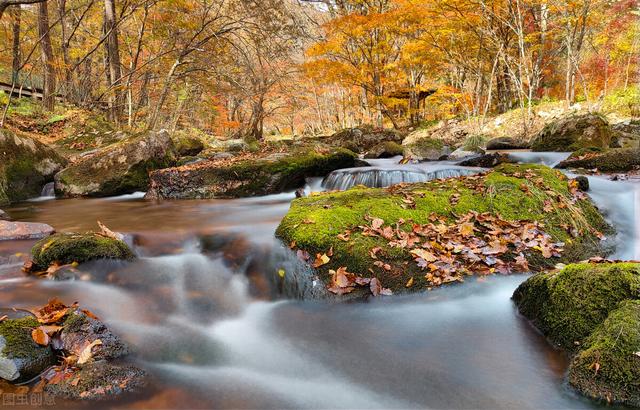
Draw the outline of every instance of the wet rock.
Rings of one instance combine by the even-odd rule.
[[[378,144],[372,148],[366,153],[365,158],[388,158],[403,155],[404,151],[403,147],[399,144],[395,142],[391,141],[388,141]]]
[[[468,159],[459,163],[458,165],[463,166],[478,167],[491,168],[503,163],[510,163],[515,162],[510,159],[509,155],[505,153],[491,153]]]
[[[568,376],[569,383],[579,391],[589,397],[615,403],[633,406],[640,405],[640,389],[638,385],[640,378],[640,330],[640,304],[637,291],[640,287],[640,263],[582,263],[568,266],[559,272],[540,273],[531,277],[517,288],[513,298],[520,312],[554,343],[574,353]]]
[[[39,239],[47,237],[54,233],[55,229],[48,225],[41,223],[15,222],[0,219],[0,241],[7,240],[22,240]]]
[[[328,137],[322,138],[322,142],[326,143],[332,147],[345,148],[359,154],[372,150],[376,146],[382,143],[391,142],[398,144],[402,142],[404,135],[398,131],[386,129],[377,129],[366,125],[361,127],[344,129]]]
[[[561,152],[570,152],[575,151],[581,148],[590,147],[608,148],[610,146],[612,139],[614,133],[606,119],[600,115],[591,113],[580,115],[574,115],[562,118],[546,125],[544,129],[534,137],[530,147],[534,151],[546,152],[550,151]]]
[[[471,157],[478,156],[484,154],[484,151],[479,152],[466,150],[463,148],[458,148],[450,154],[449,153],[448,159],[451,160],[460,160]]]
[[[3,128],[0,132],[0,205],[27,199],[39,196],[43,185],[52,180],[54,175],[66,164],[66,160],[49,147],[33,139],[26,137],[21,137]]]
[[[586,192],[589,190],[590,186],[589,179],[585,176],[579,176],[575,178],[576,183],[577,181],[577,186],[580,191]]]
[[[230,159],[234,157],[234,154],[229,152],[221,152],[213,155],[212,159],[215,160],[221,160]]]
[[[64,196],[105,196],[125,194],[146,190],[149,180],[148,175],[149,171],[174,165],[176,160],[173,143],[167,131],[163,130],[158,132],[149,133],[112,144],[93,155],[82,159],[55,175],[55,189],[58,194]]]
[[[151,199],[186,198],[224,198],[243,197],[272,194],[303,186],[307,177],[322,176],[336,169],[354,166],[356,155],[348,150],[338,149],[328,153],[309,151],[293,152],[275,157],[258,159],[240,159],[231,162],[209,161],[193,165],[156,171],[151,174],[151,183],[146,198]]]
[[[31,334],[32,330],[40,325],[32,315],[18,319],[7,319],[0,322],[0,378],[10,381],[17,382],[26,381],[36,376],[48,367],[55,363],[55,354],[49,346],[44,347],[37,344],[33,341]]]
[[[63,324],[63,328],[60,335],[63,350],[79,357],[89,342],[99,339],[102,343],[92,348],[92,356],[94,361],[116,359],[129,353],[127,345],[116,335],[109,330],[105,324],[94,318],[88,316],[80,310],[77,310],[68,314]]]
[[[145,371],[133,366],[116,365],[101,361],[85,366],[76,372],[69,378],[65,378],[58,383],[45,385],[44,391],[56,397],[78,400],[90,400],[94,401],[112,399],[127,393],[138,392],[147,385],[147,375]]]
[[[4,211],[0,209],[0,221],[7,221],[11,220],[10,216]]]
[[[130,260],[134,258],[134,254],[130,249],[123,241],[104,236],[100,234],[94,233],[79,234],[77,233],[60,233],[41,240],[32,247],[33,269],[38,269],[45,270],[52,264],[56,263],[60,265],[70,264],[74,262],[80,263],[96,259],[115,259]]]
[[[596,169],[601,172],[627,172],[640,169],[640,148],[632,148],[630,149],[611,149],[601,153],[593,153],[587,156],[581,156],[574,158],[570,158],[557,165],[557,168],[579,168],[591,170]]]
[[[500,137],[489,140],[486,145],[486,150],[507,150],[528,149],[529,145],[527,142],[508,137]]]
[[[405,157],[416,159],[420,161],[432,161],[444,159],[451,153],[451,149],[440,140],[432,138],[424,138],[407,145],[404,145],[405,149]]]

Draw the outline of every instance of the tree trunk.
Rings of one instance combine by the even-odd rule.
[[[12,15],[13,19],[12,26],[12,32],[13,36],[12,43],[12,84],[19,84],[19,73],[21,66],[21,53],[20,44],[21,22],[21,5],[16,5],[12,10]]]
[[[67,35],[67,22],[65,18],[66,12],[66,0],[58,0],[58,13],[60,22],[61,48],[63,61],[64,83],[62,87],[62,91],[65,100],[67,100],[72,87],[71,80],[71,75],[70,64]]]
[[[56,88],[55,77],[55,70],[53,54],[49,29],[48,11],[47,2],[38,3],[38,19],[37,23],[40,40],[41,55],[44,68],[43,106],[46,110],[53,111],[55,104],[55,92]]]
[[[107,38],[105,44],[107,51],[110,85],[113,89],[113,94],[111,110],[112,119],[117,122],[123,109],[124,105],[123,93],[120,88],[121,80],[121,67],[119,51],[118,34],[116,23],[116,13],[115,0],[105,0],[104,27],[107,34]]]

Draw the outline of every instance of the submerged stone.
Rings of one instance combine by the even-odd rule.
[[[44,270],[54,263],[61,265],[69,264],[75,262],[80,263],[96,259],[115,259],[130,260],[134,258],[134,254],[130,249],[123,241],[104,236],[100,234],[94,233],[78,234],[80,233],[60,233],[44,239],[36,243],[32,249],[32,256],[34,264],[33,268]]]
[[[587,197],[572,197],[565,175],[544,166],[503,164],[487,174],[377,189],[358,187],[342,192],[331,192],[294,200],[289,211],[280,224],[276,233],[287,245],[292,243],[303,252],[311,256],[311,264],[315,255],[332,251],[333,255],[327,263],[318,268],[318,275],[326,285],[333,279],[328,271],[346,267],[349,272],[368,277],[377,277],[383,285],[396,292],[421,290],[434,285],[428,277],[429,269],[418,267],[409,251],[397,241],[377,236],[364,235],[361,226],[370,224],[371,218],[379,218],[385,226],[390,226],[390,235],[396,240],[395,226],[400,231],[411,231],[412,224],[428,224],[433,222],[432,214],[454,222],[457,216],[471,212],[490,213],[519,226],[537,220],[554,243],[562,243],[565,247],[560,257],[543,257],[539,252],[533,251],[525,255],[531,270],[539,270],[551,267],[560,262],[577,261],[608,252],[597,232],[610,232],[610,228],[602,216]],[[553,206],[560,198],[573,206]],[[552,209],[545,211],[545,204],[552,204]],[[372,249],[377,249],[373,258]]]
[[[43,185],[53,179],[55,173],[59,171],[68,162],[51,148],[31,138],[19,136],[7,130],[0,129],[0,205],[23,200],[39,196]]]
[[[161,170],[152,173],[150,187],[146,197],[151,199],[190,198],[233,198],[272,194],[295,189],[305,184],[306,177],[323,176],[334,170],[354,166],[356,157],[353,152],[341,148],[327,153],[312,151],[305,151],[273,155],[266,158],[254,158],[244,159],[240,157],[229,160],[208,161],[186,166]]]
[[[64,196],[93,196],[98,197],[125,194],[146,190],[149,182],[149,171],[174,165],[176,160],[173,143],[166,130],[161,131],[130,138],[120,142],[110,145],[94,154],[83,158],[55,175],[55,189],[57,194]]]

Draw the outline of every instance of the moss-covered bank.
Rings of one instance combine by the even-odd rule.
[[[333,250],[331,261],[320,268],[320,277],[328,284],[331,278],[327,270],[345,267],[351,272],[364,276],[378,276],[384,285],[395,291],[402,291],[410,280],[414,291],[433,285],[425,275],[425,271],[418,268],[408,250],[390,246],[388,240],[378,236],[365,236],[357,227],[369,224],[367,218],[381,218],[387,226],[400,222],[400,228],[410,231],[413,224],[427,224],[433,221],[431,213],[453,221],[460,215],[473,211],[481,213],[487,212],[513,222],[536,221],[543,224],[545,232],[556,242],[565,243],[561,258],[545,258],[538,252],[531,252],[526,256],[533,271],[547,268],[559,262],[577,261],[606,252],[595,230],[608,233],[611,229],[588,198],[574,198],[564,175],[545,166],[504,164],[485,175],[444,180],[406,186],[402,188],[374,189],[358,187],[342,192],[331,192],[295,200],[277,230],[277,236],[288,244],[295,242],[296,246],[312,255]],[[377,260],[371,258],[370,251],[378,246]],[[350,231],[348,241],[343,240],[346,231]],[[383,267],[373,265],[376,261],[383,261]],[[388,264],[391,269],[385,269],[384,264]]]
[[[640,263],[583,263],[568,266],[560,271],[537,274],[526,281],[515,291],[513,298],[520,312],[554,343],[574,353],[568,375],[568,382],[579,391],[589,397],[610,402],[636,406],[640,405]]]
[[[356,157],[353,152],[343,149],[338,149],[325,153],[303,149],[289,154],[273,154],[269,157],[231,160],[214,160],[152,172],[151,182],[147,197],[155,199],[183,198],[223,198],[242,197],[271,194],[301,187],[307,177],[326,175],[333,170],[354,166]]]
[[[94,233],[81,234],[75,233],[59,233],[43,239],[36,243],[32,249],[32,256],[34,264],[33,269],[47,269],[51,264],[56,263],[63,265],[75,262],[80,263],[96,259],[116,259],[129,260],[134,258],[134,255],[127,245],[122,241]]]
[[[19,136],[7,130],[0,129],[0,205],[35,197],[40,195],[43,185],[53,180],[53,175],[66,164],[66,160],[49,147],[33,139]]]

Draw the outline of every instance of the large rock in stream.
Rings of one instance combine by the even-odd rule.
[[[40,223],[18,222],[3,220],[0,217],[0,241],[7,240],[28,240],[45,238],[55,232],[54,228],[46,224]]]
[[[43,186],[48,182],[53,180],[53,176],[68,162],[51,148],[31,138],[19,136],[7,130],[0,129],[0,205],[23,200],[39,196]]]
[[[249,158],[237,157],[232,159],[212,160],[184,166],[156,171],[151,174],[151,185],[146,197],[152,199],[170,199],[232,198],[273,194],[303,186],[307,177],[323,176],[334,170],[354,166],[357,157],[353,152],[343,149],[337,149],[326,153],[311,151],[294,152],[289,154],[274,154],[265,158]]]
[[[32,249],[33,266],[31,270],[45,270],[52,264],[64,265],[76,262],[79,263],[97,259],[113,259],[130,260],[135,257],[133,253],[126,243],[120,240],[105,236],[98,233],[59,233],[43,239],[36,243]]]
[[[640,148],[629,148],[625,149],[612,149],[602,152],[588,152],[583,155],[575,154],[558,164],[556,168],[567,168],[595,170],[602,172],[628,172],[640,169]]]
[[[343,129],[328,137],[319,138],[318,141],[325,143],[332,147],[344,148],[359,154],[371,153],[370,157],[375,157],[374,153],[380,151],[381,144],[390,143],[401,144],[405,135],[395,130],[385,129],[380,129],[369,126],[362,126],[360,127]]]
[[[611,145],[615,132],[604,117],[593,113],[577,115],[568,116],[547,124],[541,132],[533,138],[531,145],[532,151],[541,152],[572,152],[582,148],[592,147],[607,148]]]
[[[573,356],[568,374],[569,384],[586,396],[604,401],[632,406],[640,406],[640,263],[583,263],[568,266],[560,271],[537,274],[521,284],[512,296],[520,312],[532,322],[551,342],[569,351]]]
[[[503,164],[484,174],[376,189],[358,187],[342,192],[331,192],[294,200],[289,211],[277,229],[277,236],[315,267],[319,285],[324,286],[336,293],[351,293],[354,278],[363,283],[374,278],[393,292],[416,291],[451,282],[462,281],[466,275],[534,271],[550,268],[559,262],[577,261],[608,252],[606,242],[599,237],[612,231],[592,202],[558,171],[543,166]]]
[[[127,139],[109,146],[92,155],[83,158],[66,168],[55,176],[55,189],[57,194],[70,197],[77,196],[89,196],[98,197],[125,194],[137,191],[146,191],[148,184],[150,171],[175,165],[176,161],[173,142],[166,130],[148,133]]]

